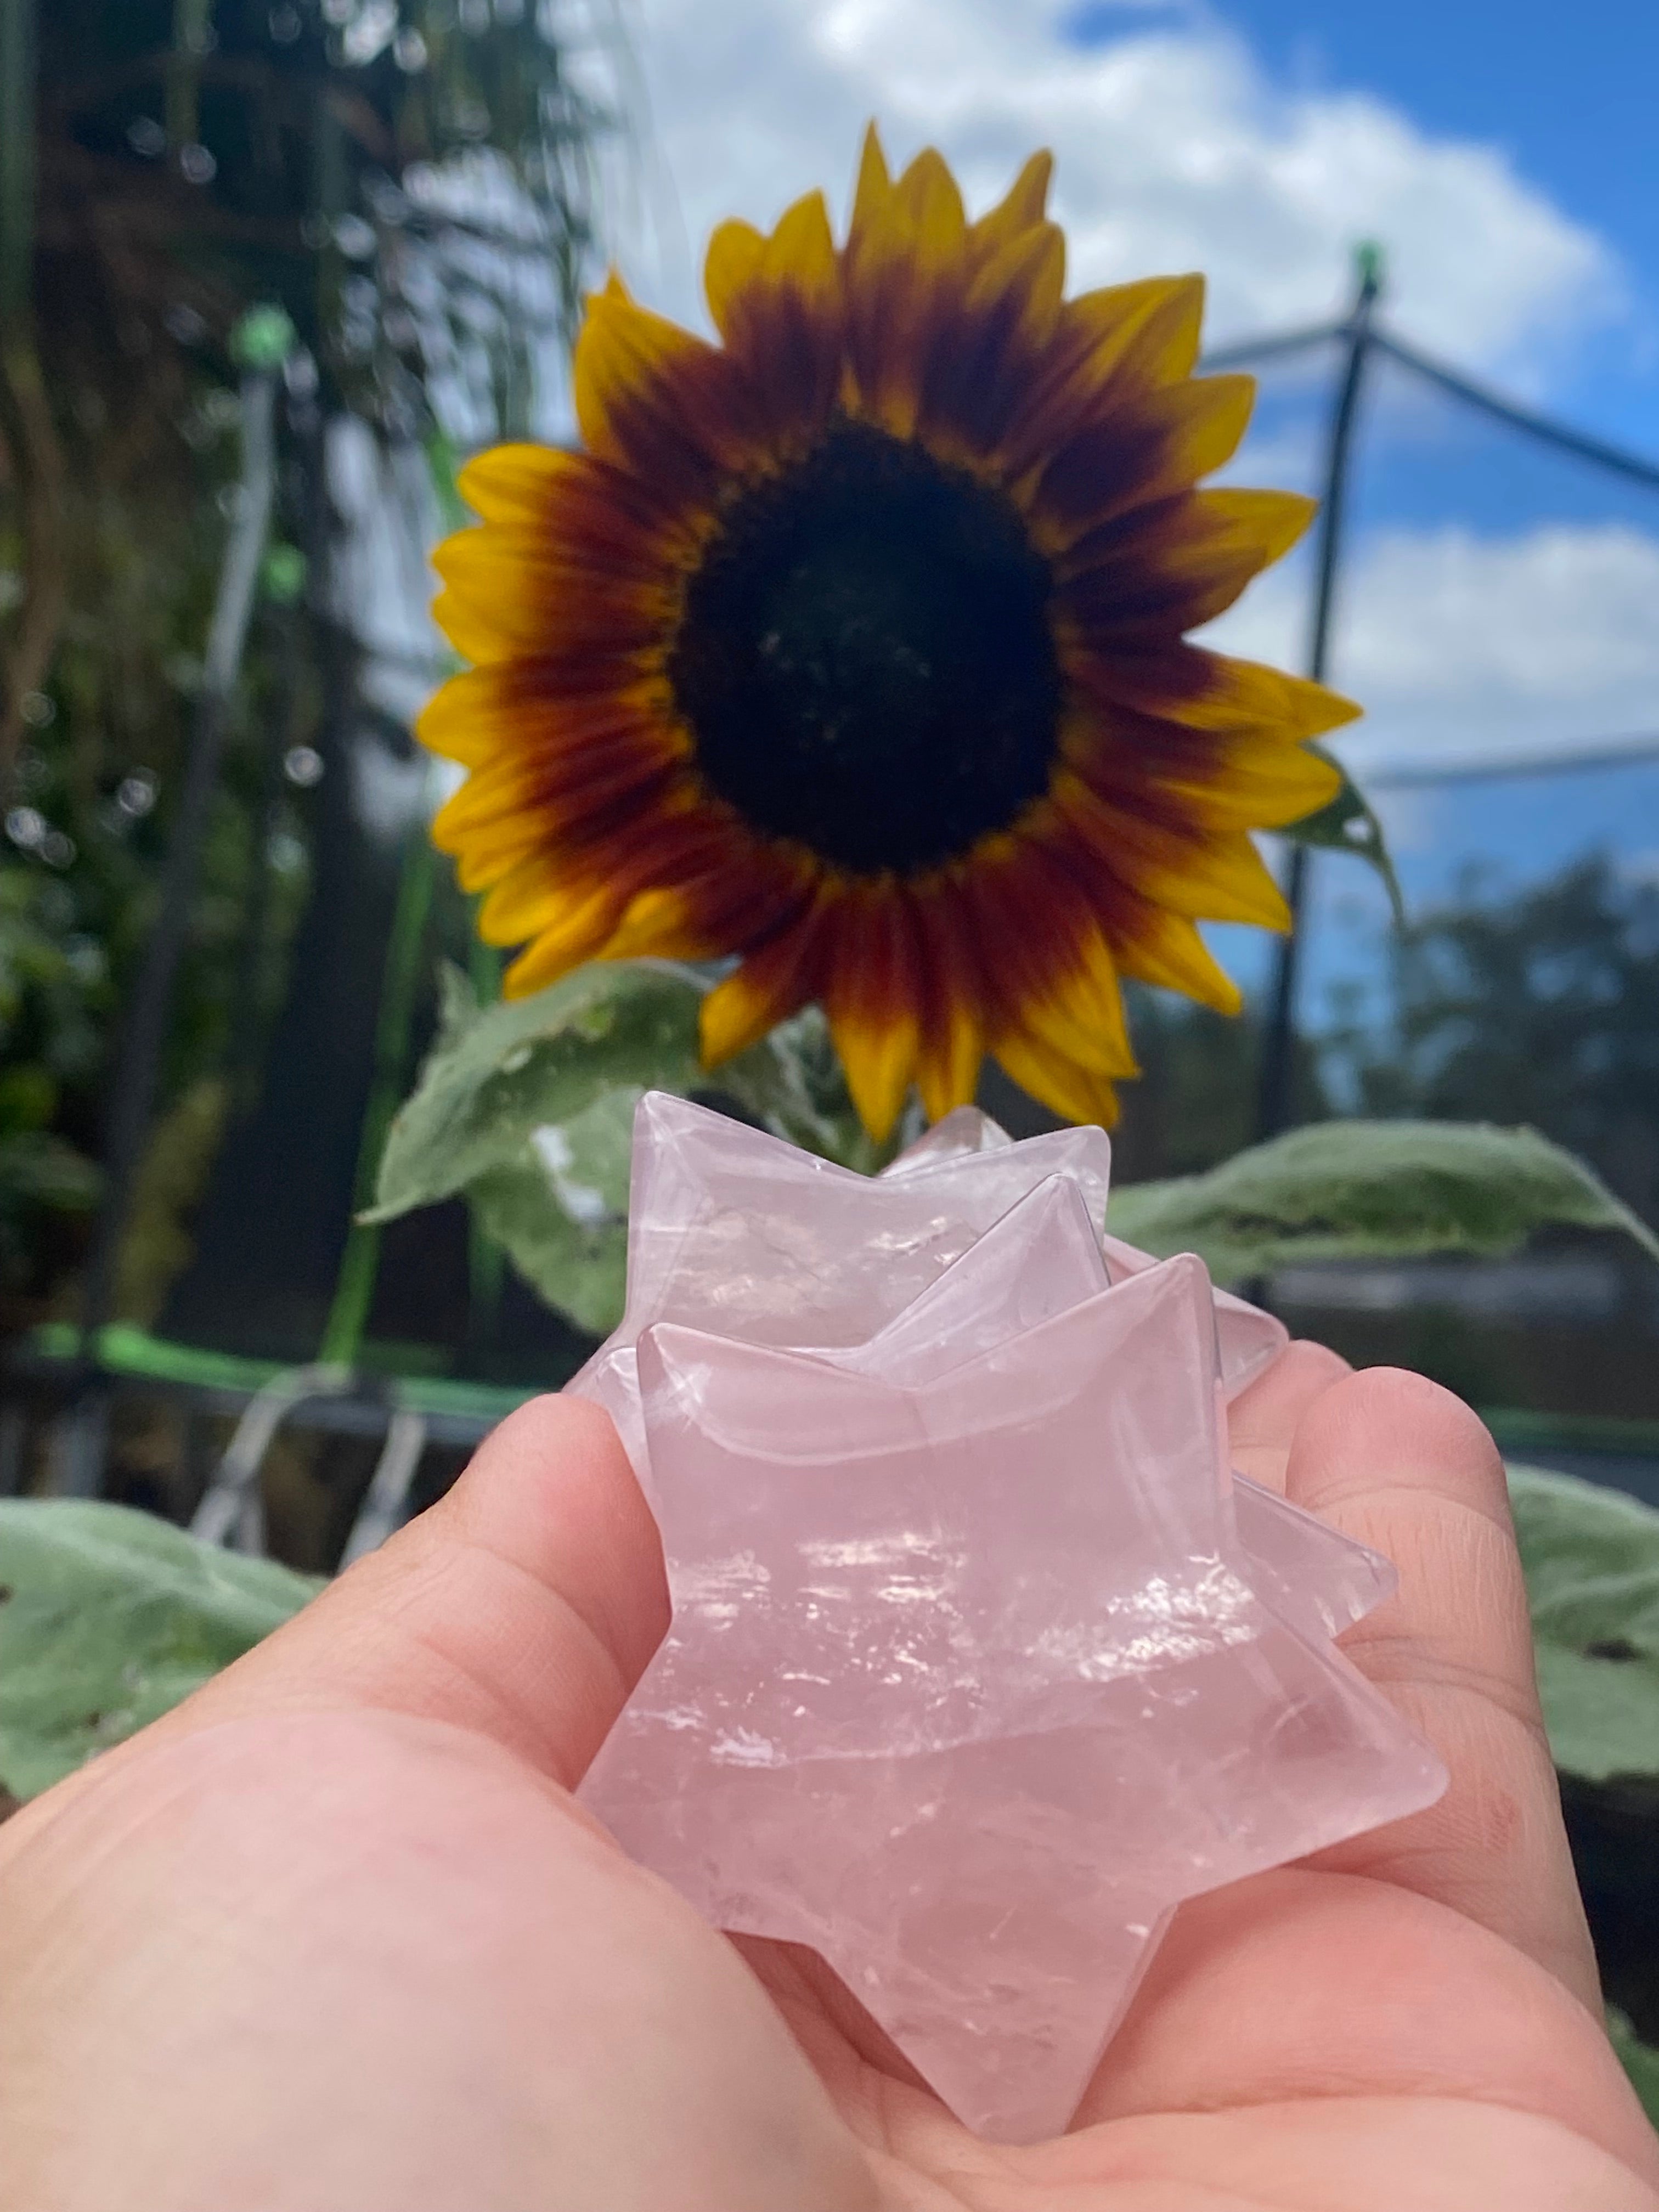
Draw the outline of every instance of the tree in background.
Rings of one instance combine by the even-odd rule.
[[[320,457],[324,425],[347,412],[389,441],[477,440],[526,428],[574,315],[592,247],[593,149],[609,122],[544,9],[506,0],[0,0],[0,1288],[41,1287],[66,1249],[37,1233],[46,1209],[87,1197],[74,1158],[95,1148],[112,1021],[150,920],[236,472],[234,330],[252,305],[279,304],[296,327],[278,527],[294,544],[269,573],[276,602],[294,596],[331,532]],[[272,1006],[307,880],[306,792],[271,775],[272,759],[304,747],[341,660],[319,637],[329,609],[315,587],[302,609],[269,611],[256,630],[205,858],[191,950],[179,984],[166,1089],[174,1097],[226,1059],[240,1008]]]
[[[1623,875],[1606,855],[1594,854],[1520,893],[1501,890],[1472,870],[1450,901],[1422,915],[1400,934],[1391,952],[1393,1010],[1383,1037],[1352,1030],[1330,1041],[1330,1058],[1352,1083],[1363,1112],[1529,1124],[1585,1158],[1621,1197],[1650,1221],[1659,1220],[1659,886]]]

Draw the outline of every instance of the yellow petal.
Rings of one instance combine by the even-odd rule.
[[[1203,781],[1177,777],[1158,778],[1159,789],[1167,791],[1198,819],[1222,825],[1275,830],[1291,824],[1330,803],[1342,788],[1342,775],[1334,763],[1296,744],[1276,744],[1268,739],[1234,740],[1218,754],[1213,779]]]
[[[871,1135],[880,1142],[890,1133],[908,1092],[917,1060],[921,984],[916,945],[902,896],[880,879],[855,882],[845,890],[832,921],[823,1006],[855,1107]]]
[[[763,234],[751,224],[734,217],[719,224],[711,236],[704,264],[704,289],[711,317],[724,336],[730,305],[757,278],[765,258],[766,241]]]
[[[1103,526],[1145,506],[1187,490],[1231,458],[1248,424],[1255,394],[1253,378],[1222,374],[1148,391],[1086,423],[1054,451],[1027,497],[1029,517],[1034,537],[1051,558],[1059,560]]]
[[[1016,1030],[997,1039],[993,1054],[1009,1077],[1030,1096],[1070,1122],[1109,1127],[1117,1121],[1119,1109],[1114,1085],[1107,1078],[1078,1066],[1045,1041]]]
[[[922,260],[934,263],[959,253],[967,236],[966,219],[960,191],[946,161],[931,147],[919,154],[902,174],[893,191],[893,203],[906,224]]]
[[[481,766],[496,750],[501,739],[493,715],[497,688],[494,672],[480,668],[453,676],[428,700],[416,720],[415,735],[427,750],[469,767]]]
[[[1243,999],[1238,988],[1213,959],[1192,920],[1147,903],[1137,913],[1132,925],[1115,936],[1114,947],[1121,972],[1135,979],[1175,991],[1229,1015],[1241,1011]]]
[[[542,520],[562,483],[586,465],[580,456],[543,445],[521,442],[500,445],[470,459],[457,475],[457,490],[483,520],[535,525]]]
[[[853,251],[856,243],[884,227],[892,202],[893,186],[877,126],[872,120],[866,127],[860,154],[860,160],[848,237],[848,252]]]
[[[1298,740],[1319,736],[1361,715],[1363,708],[1322,685],[1262,664],[1218,654],[1202,647],[1186,644],[1139,658],[1127,654],[1101,659],[1100,684],[1112,696],[1144,712],[1191,728],[1230,733],[1253,732]]]
[[[1046,204],[1054,167],[1053,154],[1044,149],[1030,156],[1006,197],[971,227],[970,235],[976,251],[988,261],[1023,233],[1046,226]]]
[[[1089,378],[1097,392],[1111,384],[1148,388],[1183,381],[1190,375],[1199,356],[1206,281],[1200,274],[1150,280],[1084,295],[1071,303],[1067,314],[1089,346]]]
[[[1284,554],[1304,532],[1318,508],[1316,501],[1289,492],[1227,489],[1192,491],[1138,507],[1074,544],[1061,563],[1063,603],[1084,629],[1102,635],[1150,620],[1167,618],[1184,630],[1210,620],[1229,607],[1253,577]]]
[[[919,1040],[916,1082],[928,1121],[936,1122],[957,1106],[973,1103],[984,1054],[983,1029],[976,1007],[953,997],[934,1010]]]
[[[581,899],[572,899],[544,910],[547,919],[538,922],[526,949],[507,968],[502,979],[503,995],[511,998],[524,996],[546,986],[585,961],[596,956],[611,933],[616,915],[616,899],[603,888]],[[480,933],[489,943],[505,944],[519,941],[524,932],[504,931],[489,920],[488,900],[479,919]]]
[[[1117,969],[1112,952],[1099,928],[1091,927],[1081,937],[1070,963],[1056,969],[1042,990],[1020,994],[1019,1012],[1022,1025],[1032,1038],[1045,1043],[1059,1056],[1103,1076],[1133,1076],[1139,1071],[1125,1020]]]
[[[637,306],[614,276],[604,291],[591,296],[574,351],[572,393],[583,439],[590,452],[622,467],[637,469],[647,478],[672,464],[677,476],[690,467],[698,490],[708,463],[731,456],[741,447],[743,427],[735,410],[731,368],[716,348],[664,318]]]
[[[884,1142],[891,1132],[910,1085],[916,1054],[916,1030],[914,1017],[878,1023],[830,1013],[832,1034],[854,1106],[865,1127],[878,1143]]]
[[[816,931],[816,915],[811,914],[787,928],[714,988],[704,999],[700,1017],[700,1048],[705,1066],[713,1067],[754,1045],[800,1008],[811,994],[808,963]]]
[[[1195,821],[1178,831],[1127,804],[1113,804],[1066,770],[1056,781],[1055,801],[1085,837],[1089,848],[1114,877],[1153,903],[1188,916],[1255,924],[1279,931],[1290,921],[1282,896],[1249,836],[1241,830],[1208,828]]]

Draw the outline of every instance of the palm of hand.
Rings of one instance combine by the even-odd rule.
[[[1439,1746],[1455,1777],[1448,1799],[1416,1820],[1183,1909],[1070,2135],[1025,2151],[981,2145],[944,2114],[818,1962],[776,1945],[731,1945],[615,1850],[568,1796],[661,1628],[663,1601],[649,1522],[608,1432],[586,1409],[546,1401],[501,1431],[451,1498],[177,1714],[0,1831],[0,2212],[104,2212],[117,2201],[157,2212],[1468,2212],[1482,2204],[1655,2212],[1659,2154],[1591,2014],[1595,1987],[1535,1710],[1523,1602],[1491,1445],[1455,1401],[1406,1377],[1360,1376],[1328,1390],[1337,1364],[1299,1350],[1237,1408],[1236,1456],[1259,1478],[1288,1478],[1291,1492],[1398,1559],[1406,1587],[1346,1647]],[[103,2092],[99,2125],[83,2125],[86,2080]]]

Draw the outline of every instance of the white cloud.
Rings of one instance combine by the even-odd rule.
[[[1462,526],[1377,531],[1357,543],[1343,574],[1334,641],[1332,681],[1366,705],[1367,718],[1344,743],[1353,763],[1521,755],[1576,744],[1589,748],[1659,732],[1659,539],[1624,523],[1547,523],[1512,535],[1480,537]],[[1237,608],[1206,632],[1206,641],[1248,656],[1292,665],[1306,620],[1307,568],[1304,563],[1265,574]]]
[[[1326,316],[1343,301],[1352,243],[1372,235],[1387,246],[1397,325],[1459,361],[1535,379],[1583,327],[1618,309],[1620,276],[1607,247],[1525,182],[1498,149],[1429,136],[1396,110],[1365,94],[1290,93],[1270,83],[1243,44],[1213,21],[1170,20],[1126,11],[1126,34],[1088,48],[1068,40],[1055,0],[643,0],[636,33],[649,106],[645,136],[660,173],[620,258],[640,290],[670,313],[696,315],[696,266],[712,223],[731,212],[767,223],[795,196],[819,183],[843,206],[863,121],[877,117],[896,158],[934,143],[951,159],[973,204],[988,204],[1036,145],[1052,144],[1058,156],[1057,208],[1070,233],[1074,287],[1200,266],[1212,277],[1211,336],[1218,340]]]

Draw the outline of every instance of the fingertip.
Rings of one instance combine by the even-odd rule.
[[[1486,1426],[1466,1403],[1445,1388],[1412,1370],[1377,1366],[1344,1376],[1310,1404],[1293,1438],[1287,1470],[1287,1493],[1297,1503],[1317,1512],[1358,1495],[1382,1489],[1426,1491],[1472,1509],[1509,1526],[1508,1492],[1503,1462]]]

